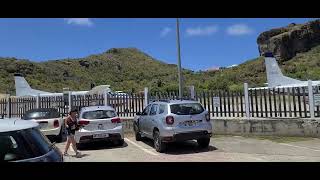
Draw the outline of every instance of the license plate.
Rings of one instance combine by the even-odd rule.
[[[182,125],[186,127],[188,127],[195,126],[197,123],[197,121],[193,120],[189,121],[182,122],[184,123]]]
[[[93,138],[105,138],[110,136],[107,134],[95,134],[94,133]]]

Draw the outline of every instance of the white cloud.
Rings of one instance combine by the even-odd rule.
[[[165,27],[165,29],[164,27],[160,33],[160,37],[165,37],[173,30],[171,28],[167,27]]]
[[[239,64],[234,64],[229,66],[226,68],[231,68],[239,66],[237,65]]]
[[[89,27],[93,25],[93,23],[90,18],[66,18],[64,19],[68,25],[69,24],[70,24],[82,26],[87,26]]]
[[[220,67],[218,66],[212,66],[214,67],[207,68],[206,71],[218,71]]]
[[[191,28],[187,28],[186,31],[187,35],[190,36],[209,36],[217,32],[218,30],[218,26],[207,26],[205,27],[201,27]]]
[[[240,35],[244,35],[251,34],[254,30],[250,28],[250,27],[245,24],[234,24],[236,25],[229,26],[226,31],[227,33],[227,34],[236,36]]]

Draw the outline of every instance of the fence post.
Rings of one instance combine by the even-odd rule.
[[[308,80],[308,92],[309,102],[310,114],[311,118],[312,118],[316,117],[314,115],[314,101],[313,92],[312,81],[310,80]]]
[[[248,88],[248,83],[244,83],[244,91],[245,103],[245,107],[246,117],[249,118],[250,118],[250,114],[249,107],[250,107],[249,103]]]
[[[144,89],[144,107],[146,107],[147,106],[149,102],[148,101],[148,89],[146,86]]]
[[[6,117],[8,118],[9,117],[10,119],[11,115],[11,114],[10,110],[11,112],[10,107],[11,104],[10,101],[11,103],[10,98],[10,94],[7,94],[6,99],[7,104],[6,107],[7,105],[6,110]]]
[[[104,103],[106,107],[108,104],[108,96],[107,91],[104,91]]]
[[[36,99],[36,107],[37,109],[40,108],[40,94],[38,92]]]
[[[72,93],[70,90],[68,93],[68,99],[69,109],[69,113],[72,109],[72,107],[71,98]]]
[[[191,99],[195,99],[195,87],[194,86],[190,86],[190,95]]]

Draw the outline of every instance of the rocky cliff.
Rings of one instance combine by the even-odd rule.
[[[309,51],[313,47],[320,45],[320,20],[314,20],[316,21],[311,21],[304,24],[297,24],[293,23],[285,27],[272,29],[268,31],[262,33],[258,36],[257,41],[260,54],[261,56],[266,52],[272,52],[277,58],[281,62],[288,60],[294,57],[298,53]]]

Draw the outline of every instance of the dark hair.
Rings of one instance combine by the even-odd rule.
[[[72,109],[69,113],[70,116],[72,112],[78,112],[78,110],[76,109]]]

